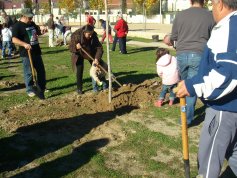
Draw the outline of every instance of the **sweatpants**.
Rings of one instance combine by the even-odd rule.
[[[237,176],[237,113],[230,112],[224,111],[218,111],[211,108],[206,108],[206,114],[203,126],[201,133],[199,145],[198,161],[199,171],[199,175],[205,178],[218,178],[225,158],[226,158],[231,169]]]

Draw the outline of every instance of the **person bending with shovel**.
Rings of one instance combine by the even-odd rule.
[[[22,15],[19,21],[13,26],[12,33],[12,40],[14,44],[19,45],[20,56],[23,62],[24,79],[26,87],[26,91],[29,97],[33,97],[37,94],[40,99],[45,99],[44,93],[46,84],[46,77],[45,70],[41,55],[41,49],[38,40],[38,35],[42,35],[40,29],[32,20],[34,14],[32,13],[31,9],[27,8],[26,9],[22,9]],[[35,91],[34,85],[38,88]]]
[[[103,48],[97,36],[97,32],[94,32],[94,27],[90,25],[86,25],[72,33],[71,37],[71,41],[69,47],[69,49],[72,54],[71,56],[73,68],[74,70],[76,67],[77,86],[77,90],[78,94],[83,94],[83,83],[82,81],[83,77],[84,63],[84,59],[87,59],[90,63],[91,64],[99,65],[99,63],[103,60],[101,60],[103,53]],[[92,77],[92,81],[93,91],[97,91],[98,90],[96,82]]]

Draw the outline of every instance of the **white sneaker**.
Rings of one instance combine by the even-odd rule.
[[[29,92],[27,93],[29,97],[34,97],[36,94],[33,92]]]

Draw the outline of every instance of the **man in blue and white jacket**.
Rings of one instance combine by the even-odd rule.
[[[217,24],[213,29],[211,36],[204,50],[198,73],[197,75],[190,79],[188,79],[179,83],[179,90],[177,93],[177,97],[192,96],[198,96],[208,107],[206,111],[205,119],[201,133],[199,145],[198,161],[199,165],[199,176],[205,178],[218,178],[225,158],[227,159],[229,164],[228,171],[237,176],[237,10],[237,0],[212,0],[212,10],[213,16]],[[221,176],[225,178],[225,173]]]

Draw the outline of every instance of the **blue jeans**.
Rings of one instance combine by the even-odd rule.
[[[34,66],[36,73],[37,83],[41,91],[43,91],[45,90],[46,82],[46,78],[44,65],[42,59],[40,55],[36,56],[34,56],[32,55],[33,66]],[[32,73],[30,63],[30,61],[28,57],[21,57],[23,64],[24,80],[26,87],[26,91],[27,93],[35,91],[33,89],[33,85],[34,85]]]
[[[191,78],[197,74],[201,58],[202,54],[197,52],[195,52],[189,51],[191,52],[187,52],[179,53],[177,55],[177,62],[179,73],[182,81],[183,80]],[[194,97],[186,97],[186,103],[187,123],[190,124],[194,118],[194,111],[197,98],[196,96]]]
[[[94,92],[98,92],[100,88],[97,84],[95,80],[92,78],[92,84],[93,90]],[[102,89],[104,90],[108,88],[107,84],[105,80],[105,78],[101,78],[103,79],[100,79],[102,83]]]
[[[3,41],[2,44],[2,57],[6,57],[6,49],[8,49],[8,56],[11,57],[12,49],[12,42],[10,41]]]
[[[164,99],[167,92],[170,92],[169,100],[173,100],[172,101],[175,99],[175,95],[173,91],[173,88],[177,87],[176,86],[176,84],[172,85],[164,85],[163,83],[162,88],[162,90],[159,97],[159,100],[163,100]]]

